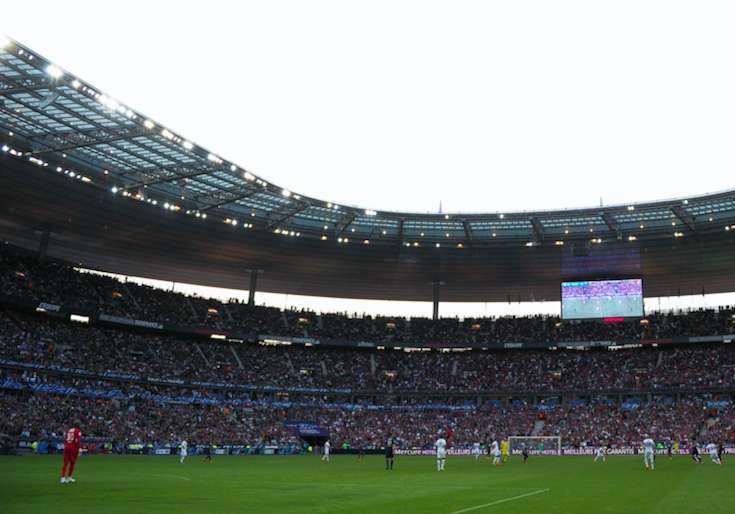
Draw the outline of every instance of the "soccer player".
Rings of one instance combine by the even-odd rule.
[[[667,440],[666,445],[667,454],[670,460],[671,459],[673,458],[673,444],[671,440]]]
[[[701,464],[702,460],[696,443],[693,443],[693,444],[690,450],[690,454],[694,462],[699,463]]]
[[[386,442],[385,451],[385,460],[386,470],[393,470],[394,460],[394,444],[392,436],[389,436]]]
[[[209,443],[211,444],[206,445],[204,449],[204,461],[210,463],[212,463],[213,444]]]
[[[602,459],[603,463],[606,462],[606,457],[607,451],[606,447],[602,446],[596,450],[595,458],[594,456],[594,462],[596,462],[600,459]]]
[[[529,456],[529,452],[526,446],[524,445],[523,444],[522,451],[523,463],[526,464]]]
[[[718,456],[719,459],[721,464],[724,464],[724,458],[723,460],[724,452],[724,445],[721,443],[720,443],[717,450]]]
[[[655,443],[649,436],[643,440],[644,458],[644,462],[646,469],[655,470],[655,457],[654,453]]]
[[[481,454],[481,446],[479,442],[475,442],[474,444],[473,442],[472,452],[473,457],[474,455],[475,460],[478,460]]]
[[[330,460],[330,455],[331,445],[329,441],[326,441],[323,448],[323,455],[321,459],[322,461],[326,461],[329,462]]]
[[[491,454],[493,458],[492,463],[495,466],[499,466],[501,463],[501,454],[497,440],[494,439],[491,445]]]
[[[501,454],[501,462],[504,463],[507,461],[509,452],[509,441],[507,440],[501,440],[500,446]]]
[[[188,444],[186,440],[182,440],[180,444],[180,464],[183,464],[186,457],[187,457],[188,451]]]
[[[61,470],[61,476],[60,483],[71,483],[75,482],[73,475],[76,461],[80,452],[81,446],[81,432],[79,428],[79,422],[74,419],[73,426],[65,433],[64,440],[63,463]]]
[[[705,447],[708,452],[712,461],[713,462],[719,465],[721,465],[721,463],[718,452],[718,447],[714,443],[710,443]]]
[[[442,437],[440,433],[438,438],[434,445],[436,449],[437,467],[437,471],[444,471],[445,467],[446,455],[446,440]]]

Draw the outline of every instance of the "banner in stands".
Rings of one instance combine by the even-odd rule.
[[[595,455],[597,447],[585,447],[583,448],[562,448],[561,454],[565,456],[591,456]],[[436,455],[436,449],[422,449],[414,448],[412,449],[398,449],[394,452],[398,455],[411,455],[432,456]],[[608,450],[608,455],[642,455],[642,451],[636,447],[622,447]],[[448,449],[447,454],[451,456],[471,455],[471,449]],[[529,450],[530,455],[558,455],[557,450],[547,450],[541,451],[533,450]],[[666,455],[668,450],[659,448],[654,451],[658,455]],[[687,455],[690,451],[686,448],[679,448],[678,454],[683,455]],[[735,448],[728,447],[724,449],[726,454],[735,453]],[[514,451],[512,455],[520,455],[521,451]]]
[[[287,421],[283,423],[285,428],[302,437],[329,437],[329,430],[328,428],[312,422],[291,421]]]
[[[131,326],[160,330],[161,330],[165,327],[161,324],[156,322],[141,320],[126,318],[117,316],[113,316],[105,314],[99,314],[98,319],[100,321]]]
[[[37,307],[36,309],[40,312],[59,312],[61,308],[61,306],[54,304],[43,302],[41,302]]]

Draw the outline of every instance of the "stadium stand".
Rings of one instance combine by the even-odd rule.
[[[735,442],[735,414],[731,406],[735,348],[723,343],[637,345],[619,349],[496,350],[446,351],[400,351],[369,348],[272,344],[257,340],[260,333],[294,336],[416,344],[447,341],[451,347],[474,341],[557,341],[662,340],[667,337],[728,335],[733,332],[732,308],[649,315],[646,324],[565,323],[554,317],[494,318],[476,320],[377,318],[255,307],[188,296],[117,281],[113,278],[81,272],[61,262],[43,261],[7,246],[0,252],[4,308],[0,312],[0,405],[11,414],[0,421],[0,433],[17,440],[55,440],[63,429],[63,420],[77,415],[83,422],[88,443],[121,449],[141,444],[155,448],[171,446],[183,438],[196,443],[240,444],[250,452],[273,445],[283,452],[298,451],[300,441],[283,426],[286,420],[308,419],[327,427],[340,446],[376,448],[390,433],[402,448],[424,447],[438,427],[450,427],[457,448],[505,434],[562,435],[564,447],[630,444],[653,430],[658,437],[684,442],[708,437]],[[215,341],[188,333],[100,323],[74,323],[51,312],[31,312],[25,305],[62,305],[92,315],[104,314],[192,327],[235,328],[254,335],[253,341]],[[33,405],[32,409],[15,408],[21,404]]]

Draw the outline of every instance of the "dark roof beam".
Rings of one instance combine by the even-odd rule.
[[[539,243],[543,242],[544,238],[544,230],[542,225],[540,221],[536,217],[532,217],[530,220],[532,226],[535,243]]]
[[[13,80],[13,85],[6,86],[0,82],[0,96],[6,96],[33,91],[44,89],[51,89],[52,85],[44,78],[38,79],[24,78],[17,80]]]
[[[469,222],[465,218],[462,222],[465,235],[467,241],[470,242],[473,240],[471,228]]]
[[[295,207],[290,206],[290,208],[286,210],[282,210],[270,214],[271,220],[267,224],[265,228],[268,229],[275,227],[284,222],[288,220],[298,213],[303,211],[310,207],[310,203],[300,203]]]
[[[339,231],[338,236],[342,236],[356,218],[357,214],[353,212],[348,212],[346,216],[344,216],[341,220],[337,222],[336,227],[342,225]]]
[[[243,193],[241,188],[240,193],[236,195],[229,196],[224,198],[220,197],[215,197],[211,194],[209,198],[217,200],[215,204],[206,205],[205,207],[198,209],[202,212],[204,212],[212,209],[219,208],[231,203],[236,202],[257,194],[261,190],[255,189],[247,190]]]
[[[695,232],[696,230],[696,222],[694,217],[683,209],[681,206],[674,206],[670,209],[679,222],[685,225],[690,231]]]
[[[48,153],[63,152],[93,146],[101,145],[146,135],[146,131],[141,128],[136,130],[107,131],[107,135],[77,137],[74,139],[79,139],[79,143],[71,143],[61,146],[53,147],[41,150],[31,151],[32,155],[40,155]]]

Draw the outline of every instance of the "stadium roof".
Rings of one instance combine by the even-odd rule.
[[[735,191],[652,203],[557,211],[463,214],[390,212],[353,207],[304,196],[262,178],[183,137],[82,80],[15,41],[0,40],[0,157],[15,169],[42,168],[40,177],[21,172],[5,184],[3,203],[26,223],[47,224],[51,214],[38,205],[27,205],[22,189],[59,213],[68,211],[67,221],[84,208],[86,224],[75,242],[67,233],[68,251],[63,256],[111,271],[212,285],[248,287],[231,278],[245,267],[275,270],[261,284],[266,291],[369,298],[430,299],[432,280],[447,282],[443,300],[503,300],[512,297],[555,299],[558,295],[558,277],[579,275],[564,268],[563,251],[588,253],[592,247],[640,247],[641,264],[635,269],[596,268],[600,274],[660,274],[659,294],[686,290],[692,292],[735,289],[720,277],[732,262],[731,251],[718,260],[711,251],[735,232]],[[189,260],[212,261],[210,234],[217,234],[217,245],[239,233],[248,248],[229,246],[228,253],[238,264],[203,264],[182,277],[182,265],[167,254],[167,264],[156,269],[151,264],[163,256],[150,253],[163,236],[141,235],[140,225],[160,213],[160,223],[189,222],[176,228],[176,239],[167,241],[167,249],[177,248],[182,260],[188,244]],[[126,211],[125,218],[115,218],[119,234],[130,231],[125,244],[117,248],[106,232],[95,233],[93,222],[105,223],[105,208]],[[708,262],[703,262],[703,248],[689,243],[690,260],[700,268],[683,277],[684,267],[665,252],[690,241],[708,241]],[[66,198],[58,194],[58,182],[69,179]],[[133,243],[147,244],[131,254]],[[532,260],[527,247],[540,250]],[[89,246],[89,238],[96,238],[97,247]],[[647,252],[649,243],[659,250]],[[660,255],[656,263],[644,261]]]
[[[643,204],[557,211],[467,214],[427,214],[381,211],[347,206],[302,195],[264,179],[152,120],[14,41],[5,41],[0,56],[0,124],[3,129],[3,143],[20,157],[53,169],[69,170],[86,181],[109,188],[111,194],[125,195],[134,201],[146,201],[188,215],[235,223],[248,229],[266,231],[276,234],[351,243],[458,246],[509,243],[530,245],[559,244],[570,239],[586,239],[594,243],[601,239],[664,237],[681,237],[697,231],[721,230],[735,222],[735,196],[734,192]]]

